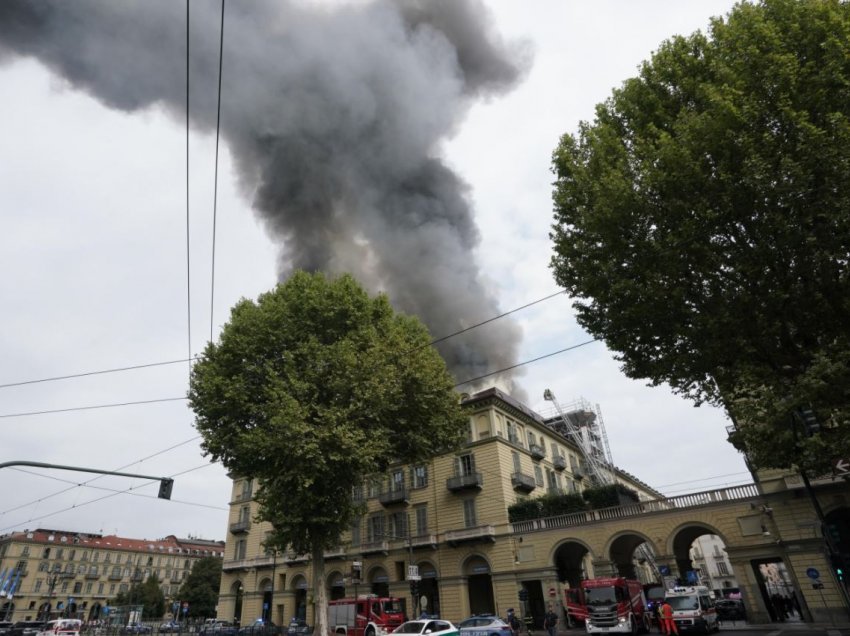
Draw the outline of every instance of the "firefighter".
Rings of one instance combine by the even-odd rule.
[[[674,620],[673,619],[673,610],[670,604],[665,599],[660,609],[660,614],[663,631],[668,636],[675,634],[679,636],[678,629]]]

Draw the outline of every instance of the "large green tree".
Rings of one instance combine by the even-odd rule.
[[[273,529],[266,546],[312,556],[317,633],[326,633],[327,605],[323,551],[338,545],[363,509],[353,497],[352,488],[396,462],[416,462],[457,447],[463,440],[467,423],[443,360],[431,346],[427,329],[415,318],[395,313],[385,296],[370,297],[350,275],[330,279],[321,274],[298,273],[255,301],[243,300],[234,307],[217,343],[210,343],[192,372],[189,396],[205,451],[234,474],[258,479],[259,520],[271,522]]]
[[[222,565],[221,559],[214,557],[205,557],[195,561],[189,574],[183,582],[178,593],[180,602],[188,602],[188,617],[194,618],[203,617],[215,617],[221,579]]]
[[[726,407],[740,425],[732,440],[758,467],[796,467],[825,472],[836,457],[850,457],[850,281],[850,4],[836,0],[766,0],[737,5],[726,18],[713,19],[707,32],[671,38],[597,109],[592,123],[582,122],[576,135],[564,135],[553,156],[555,217],[553,269],[556,280],[573,295],[579,323],[615,351],[627,376],[663,383],[699,404],[705,401]],[[822,433],[806,438],[802,425],[792,426],[792,412],[810,406],[824,426]]]

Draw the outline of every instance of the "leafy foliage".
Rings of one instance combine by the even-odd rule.
[[[320,274],[298,273],[255,301],[243,300],[234,307],[217,343],[210,343],[192,373],[189,396],[205,451],[234,474],[258,479],[259,520],[271,522],[274,531],[265,539],[268,547],[312,555],[318,621],[324,621],[323,551],[336,545],[362,509],[352,498],[352,487],[371,475],[383,473],[391,463],[420,461],[460,446],[468,424],[443,361],[431,346],[428,332],[417,319],[395,313],[384,295],[371,299],[350,275],[331,280]],[[316,631],[324,631],[323,623],[317,622]]]
[[[586,489],[582,491],[582,496],[591,509],[598,509],[617,506],[627,503],[639,501],[639,497],[636,491],[620,483],[616,483]]]
[[[824,471],[834,456],[850,457],[850,336],[850,279],[850,4],[833,0],[764,0],[738,4],[726,19],[714,19],[708,32],[667,40],[638,73],[597,107],[595,121],[582,123],[576,135],[564,135],[552,158],[556,179],[553,271],[556,279],[574,297],[579,323],[616,353],[627,376],[664,384],[698,404],[706,402],[726,407],[740,425],[733,439],[756,466]],[[808,439],[790,427],[792,410],[811,404],[826,427],[823,434]]]
[[[192,618],[205,617],[212,617],[216,615],[222,568],[221,559],[213,557],[205,557],[195,561],[189,574],[182,584],[179,591],[179,601],[188,602],[188,617]]]
[[[119,592],[109,604],[113,606],[129,606],[142,605],[142,620],[156,620],[161,618],[165,611],[165,599],[161,587],[161,582],[156,574],[152,574],[145,582],[134,584],[127,592]]]
[[[541,497],[519,501],[508,507],[509,521],[514,522],[561,515],[585,510],[589,507],[580,494],[546,494]]]

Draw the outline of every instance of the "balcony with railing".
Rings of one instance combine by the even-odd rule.
[[[97,572],[89,572],[85,574],[85,579],[90,580],[95,580],[99,578],[100,574]]]
[[[529,444],[529,450],[531,455],[533,459],[538,460],[542,460],[545,456],[545,449],[541,446],[537,444]]]
[[[385,507],[396,505],[407,505],[409,502],[409,493],[407,488],[403,486],[397,486],[379,494],[379,502]]]
[[[249,532],[251,525],[251,521],[248,519],[242,519],[230,524],[230,532],[233,534],[244,534]]]
[[[553,465],[556,470],[562,471],[566,469],[567,465],[567,461],[565,457],[561,455],[557,455],[552,458]]]
[[[444,536],[447,543],[453,547],[463,544],[478,543],[491,543],[495,542],[495,528],[491,525],[483,525],[446,532]]]
[[[525,474],[521,472],[516,472],[511,475],[511,480],[512,486],[515,490],[526,493],[529,493],[535,489],[536,485],[535,479],[533,476]]]
[[[121,573],[113,573],[109,574],[108,579],[111,581],[119,581],[123,578]]]
[[[468,473],[454,476],[447,479],[447,489],[452,492],[460,492],[468,490],[480,490],[483,486],[483,477],[481,473],[477,472]]]
[[[360,547],[360,553],[363,555],[374,554],[378,554],[378,553],[386,555],[389,551],[389,544],[387,540],[375,540],[362,543]]]
[[[231,503],[242,503],[251,502],[253,499],[253,495],[252,491],[243,491],[237,494]]]
[[[336,546],[336,547],[329,549],[324,552],[324,560],[334,560],[345,559],[346,555],[346,549],[342,546]]]
[[[435,534],[422,534],[411,537],[410,542],[412,549],[437,549],[437,538]]]

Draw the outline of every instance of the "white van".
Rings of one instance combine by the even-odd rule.
[[[706,634],[713,630],[719,630],[720,626],[714,600],[713,592],[705,586],[691,586],[689,587],[675,587],[665,592],[665,600],[671,607],[673,611],[673,618],[679,631],[689,631],[694,630]]]
[[[78,619],[69,619],[58,619],[49,621],[37,635],[38,636],[79,636],[82,625],[82,621]]]

